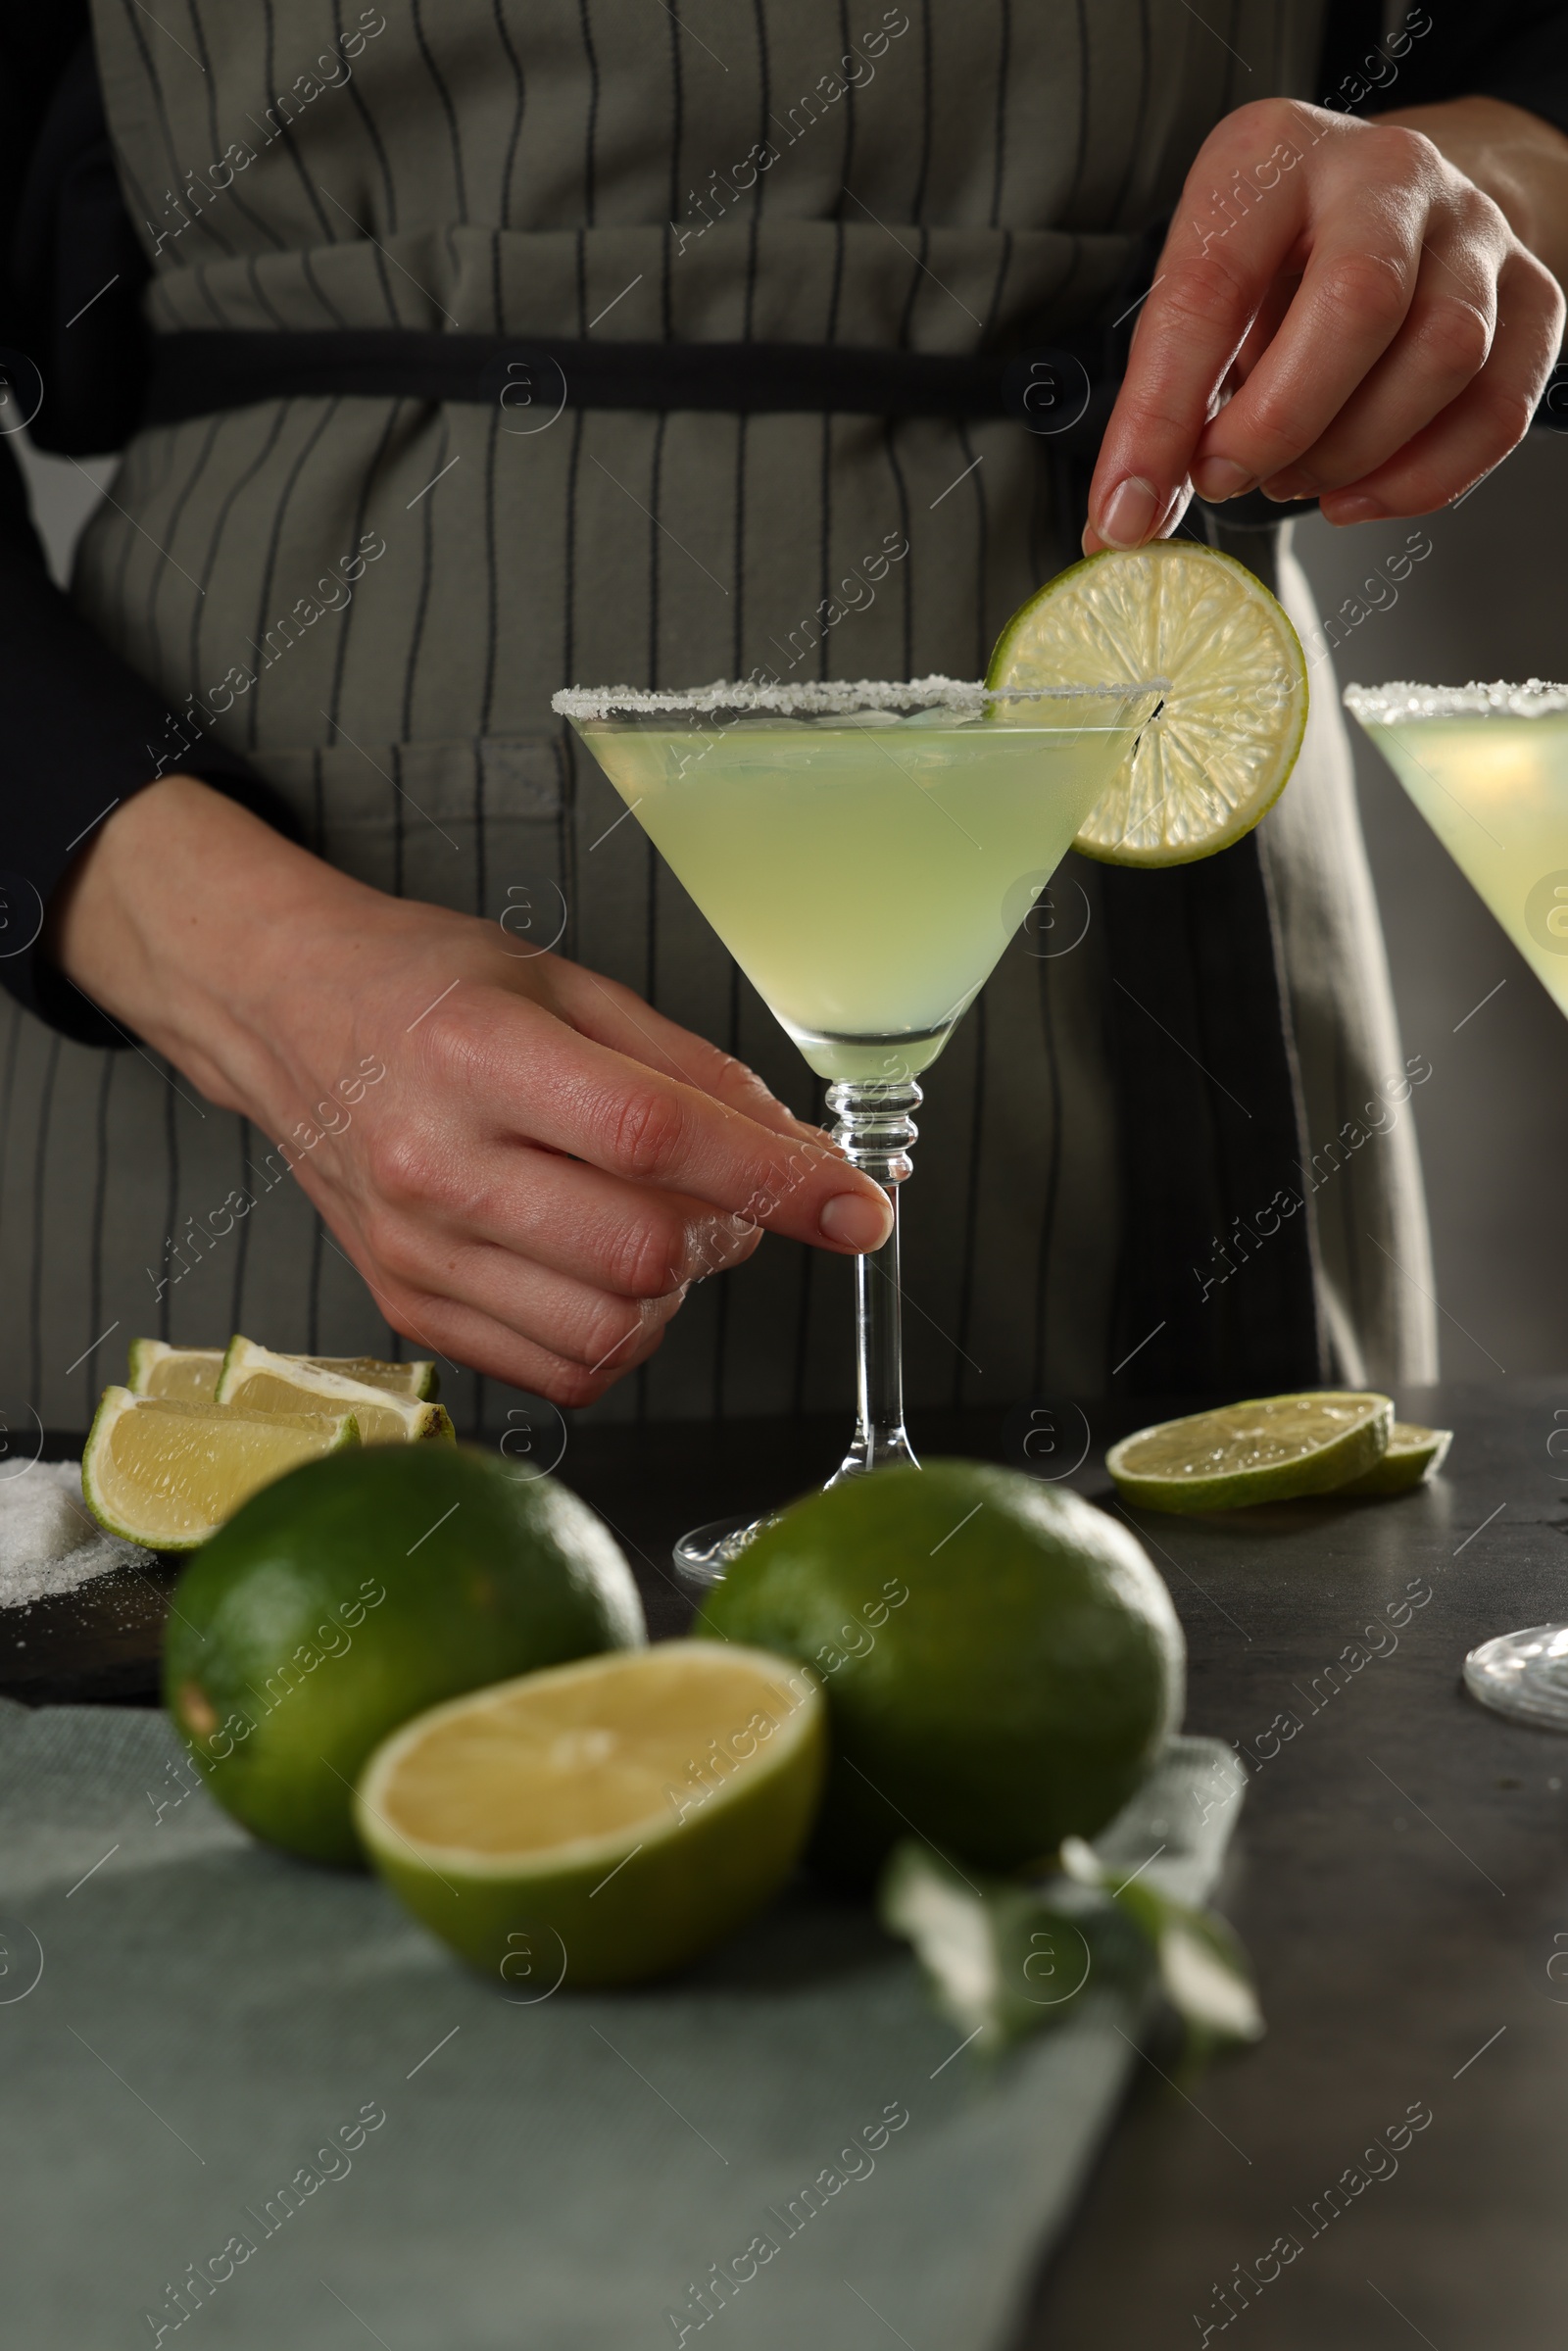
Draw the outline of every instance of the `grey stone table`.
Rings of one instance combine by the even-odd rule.
[[[1423,2340],[1437,2351],[1557,2351],[1567,2338],[1559,2245],[1568,2165],[1568,1739],[1504,1723],[1472,1703],[1458,1683],[1463,1652],[1489,1634],[1568,1616],[1568,1462],[1547,1449],[1555,1429],[1568,1430],[1568,1384],[1498,1382],[1489,1390],[1400,1398],[1403,1411],[1458,1430],[1448,1471],[1428,1491],[1385,1504],[1299,1504],[1208,1520],[1144,1516],[1137,1524],[1180,1609],[1190,1649],[1189,1728],[1237,1742],[1253,1778],[1219,1900],[1251,1951],[1270,2030],[1262,2045],[1177,2085],[1166,2050],[1152,2053],[1062,2247],[1040,2279],[1021,2351],[1156,2351],[1156,2346],[1239,2341],[1263,2351],[1385,2351]],[[690,1522],[774,1501],[820,1479],[839,1456],[843,1430],[811,1422],[574,1432],[559,1472],[614,1524],[636,1567],[656,1634],[679,1631],[687,1608],[667,1570],[670,1541]],[[0,1679],[17,1693],[101,1690],[132,1699],[150,1693],[160,1601],[150,1583],[93,1623],[90,1610],[33,1611],[28,1657],[0,1660]],[[922,1449],[1009,1457],[1036,1472],[1072,1463],[1084,1433],[1069,1406],[1050,1415],[924,1417],[914,1431]],[[1092,1444],[1070,1482],[1097,1501],[1111,1498],[1099,1460],[1129,1415],[1092,1411]]]

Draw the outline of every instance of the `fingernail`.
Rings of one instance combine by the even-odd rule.
[[[1096,526],[1100,537],[1109,546],[1120,549],[1138,547],[1148,538],[1163,501],[1152,484],[1140,476],[1127,476],[1117,486],[1102,510],[1102,517]]]
[[[881,1247],[892,1231],[893,1218],[891,1204],[885,1200],[871,1200],[858,1193],[845,1193],[829,1198],[820,1211],[819,1230],[826,1240],[858,1253],[869,1252]]]
[[[1257,478],[1236,462],[1221,457],[1211,457],[1200,462],[1194,469],[1194,482],[1200,496],[1209,503],[1223,502],[1254,486]]]
[[[1336,495],[1331,509],[1325,505],[1322,510],[1327,520],[1335,527],[1387,518],[1387,510],[1377,499],[1364,495],[1355,495],[1342,498]]]
[[[1293,469],[1272,477],[1263,486],[1264,495],[1272,502],[1278,503],[1309,497],[1315,493],[1316,484],[1304,473]]]

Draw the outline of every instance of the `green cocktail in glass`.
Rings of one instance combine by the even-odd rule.
[[[895,1228],[882,1249],[856,1261],[859,1417],[838,1479],[915,1459],[903,1424],[897,1203],[922,1093],[917,1078],[935,1059],[1159,703],[1162,682],[988,691],[937,677],[906,684],[715,686],[677,694],[574,688],[554,700],[829,1092],[838,1141],[851,1160],[889,1190]],[[752,1531],[746,1525],[700,1528],[676,1546],[677,1564],[694,1579],[710,1581]]]

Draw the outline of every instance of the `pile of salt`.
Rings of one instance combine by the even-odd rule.
[[[36,1599],[68,1592],[126,1565],[144,1567],[152,1563],[152,1554],[137,1545],[103,1533],[82,1499],[79,1461],[52,1463],[34,1462],[0,1480],[0,1607],[27,1606]]]

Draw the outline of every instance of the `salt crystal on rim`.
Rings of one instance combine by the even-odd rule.
[[[1374,688],[1347,685],[1343,697],[1346,707],[1365,724],[1382,724],[1444,717],[1504,715],[1531,718],[1568,713],[1568,685],[1531,678],[1521,683],[1473,681],[1462,687],[1438,687],[1406,681],[1393,681]]]
[[[994,702],[1110,696],[1121,698],[1169,686],[1165,679],[995,689],[935,674],[913,681],[806,681],[784,684],[718,680],[705,686],[682,690],[647,690],[621,685],[564,689],[552,696],[552,710],[569,718],[591,719],[650,712],[702,713],[721,710],[747,710],[786,714],[832,715],[866,710],[915,710],[946,706],[976,713]]]
[[[24,1606],[39,1598],[68,1592],[126,1565],[143,1567],[155,1564],[154,1555],[135,1544],[104,1534],[81,1498],[80,1462],[32,1463],[21,1473],[0,1481],[0,1607]]]

